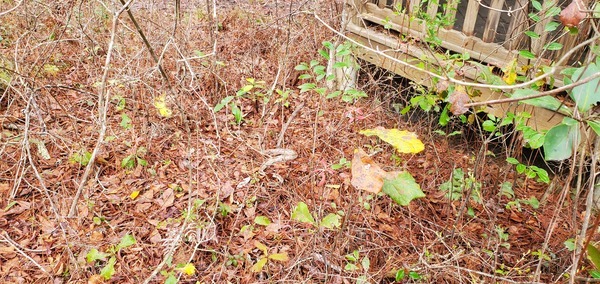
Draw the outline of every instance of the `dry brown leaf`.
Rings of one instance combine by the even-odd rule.
[[[392,178],[398,175],[400,172],[387,172],[380,168],[378,164],[361,149],[356,149],[354,155],[352,162],[352,177],[351,184],[358,189],[373,193],[379,193],[382,189],[385,178]]]
[[[158,201],[162,209],[169,207],[173,205],[175,196],[174,195],[174,190],[170,187],[168,187],[163,193]]]
[[[450,111],[455,115],[460,115],[465,113],[468,111],[468,107],[465,107],[465,103],[466,104],[470,101],[470,97],[469,96],[466,92],[464,88],[457,87],[455,91],[452,93],[448,99],[448,101],[451,105],[450,107]]]
[[[219,199],[222,201],[229,197],[230,196],[234,193],[235,189],[231,184],[231,182],[227,181],[218,189]]]
[[[562,10],[559,16],[559,19],[564,26],[569,27],[576,27],[580,24],[581,20],[586,17],[586,13],[580,11],[586,8],[582,0],[573,0],[566,8]]]

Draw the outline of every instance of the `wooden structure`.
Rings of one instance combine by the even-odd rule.
[[[458,77],[468,81],[485,83],[481,78],[481,66],[494,67],[496,71],[503,70],[512,60],[517,60],[518,66],[535,66],[548,65],[562,57],[577,44],[587,39],[586,27],[580,27],[580,35],[571,35],[564,32],[562,24],[549,33],[548,23],[554,20],[558,24],[558,16],[548,11],[552,7],[564,7],[568,4],[556,1],[538,1],[545,6],[541,12],[526,0],[452,0],[448,1],[436,0],[423,1],[419,0],[346,0],[346,8],[345,12],[347,17],[346,33],[349,37],[370,48],[360,49],[358,56],[362,59],[426,86],[433,87],[433,80],[426,73],[382,56],[377,51],[411,64],[420,64],[430,71],[439,72],[441,66],[453,63],[441,54],[469,53],[471,59],[479,63],[453,67]],[[562,120],[562,116],[550,110],[528,107],[528,111],[536,118],[528,124],[538,129],[548,129]],[[503,116],[507,111],[516,107],[525,108],[525,105],[506,104],[489,106],[486,111],[498,116]],[[472,98],[477,102],[506,97],[499,91],[480,88],[481,96]],[[585,55],[582,51],[565,59],[564,65],[577,63]],[[535,61],[520,56],[519,50],[528,50],[537,55]],[[437,38],[439,46],[433,48],[425,43],[433,33]],[[549,42],[561,43],[563,48],[557,51],[546,47]],[[539,38],[533,38],[526,35],[526,30],[538,34]],[[555,86],[561,86],[563,79],[555,78]],[[538,15],[538,22],[531,20],[530,13]]]

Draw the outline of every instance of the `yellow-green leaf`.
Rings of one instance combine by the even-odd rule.
[[[360,131],[361,134],[368,136],[374,135],[378,137],[384,141],[392,145],[398,152],[403,153],[418,153],[424,150],[424,144],[420,141],[415,133],[407,131],[395,129],[386,129],[378,127],[374,129],[368,129]]]
[[[186,265],[180,268],[178,268],[178,270],[187,275],[190,276],[195,274],[196,270],[195,266],[191,263],[187,263]]]
[[[276,254],[272,254],[267,257],[270,259],[275,260],[283,262],[285,262],[289,260],[287,253],[278,253]]]
[[[594,265],[596,269],[600,269],[600,251],[592,244],[588,244],[587,247],[587,253],[588,257]]]
[[[171,109],[167,107],[166,100],[166,96],[164,95],[160,95],[154,99],[154,103],[153,103],[155,107],[158,111],[160,115],[160,116],[169,118],[172,114],[172,110]]]
[[[517,63],[516,59],[511,60],[508,64],[503,70],[504,73],[503,80],[509,85],[515,84],[517,77]]]
[[[402,206],[407,206],[413,199],[425,197],[425,194],[421,190],[419,184],[417,184],[411,174],[405,171],[399,174],[393,179],[384,179],[383,192],[389,196],[398,204]]]
[[[337,214],[331,213],[330,213],[321,220],[320,226],[323,227],[330,229],[337,228],[339,228],[341,225],[341,216]]]
[[[258,241],[255,241],[254,243],[255,247],[262,251],[263,251],[263,252],[266,256],[268,252],[267,251],[267,247],[265,245]]]
[[[263,257],[257,263],[252,266],[251,271],[257,273],[261,272],[265,264],[267,263],[268,259],[269,258]]]
[[[310,212],[306,203],[302,202],[299,202],[292,212],[292,219],[301,222],[306,223],[310,223],[314,224],[315,222],[314,218]]]

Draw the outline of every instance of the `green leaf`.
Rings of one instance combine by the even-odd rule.
[[[600,279],[600,271],[596,270],[593,270],[589,272],[590,276],[595,279]]]
[[[551,18],[549,17],[553,17],[559,15],[561,11],[560,7],[555,6],[550,8],[549,8],[547,12],[546,13],[546,17]]]
[[[587,245],[587,253],[588,257],[594,265],[596,269],[600,269],[600,251],[591,243]]]
[[[533,39],[537,39],[540,38],[540,35],[532,31],[525,31],[524,34],[525,34],[531,38]]]
[[[135,166],[135,160],[136,156],[133,154],[130,155],[124,158],[123,159],[121,162],[121,167],[127,169],[133,169]]]
[[[329,52],[326,50],[321,49],[317,52],[326,60],[329,60],[330,59]]]
[[[514,198],[514,192],[512,188],[513,186],[511,182],[503,182],[500,186],[500,190],[501,194],[509,198],[510,199]]]
[[[544,47],[544,49],[551,51],[559,50],[562,49],[563,45],[559,43],[553,42],[552,43],[546,44]]]
[[[410,271],[409,273],[409,277],[414,280],[420,280],[422,277],[418,272],[414,271]]]
[[[596,78],[584,84],[574,87],[571,93],[571,97],[572,97],[581,113],[586,113],[590,110],[592,106],[600,102],[600,78]],[[581,80],[592,76],[600,72],[600,68],[594,63],[592,63],[587,66],[581,67],[576,70],[573,75],[572,78],[575,83]]]
[[[344,268],[344,270],[349,271],[354,271],[358,270],[358,266],[352,263],[347,263]]]
[[[541,11],[542,9],[542,5],[539,1],[533,0],[535,1],[531,1],[532,6],[538,11]]]
[[[335,64],[334,62],[333,68],[342,68],[349,67],[349,64],[345,62],[336,62]]]
[[[328,99],[329,99],[337,97],[341,94],[342,94],[342,91],[335,91],[331,93],[330,93],[325,97]]]
[[[305,83],[297,87],[300,89],[300,93],[303,93],[311,90],[316,88],[316,84],[312,83]]]
[[[550,32],[555,30],[561,25],[557,22],[552,21],[547,24],[546,25],[544,29],[545,32]]]
[[[292,219],[301,222],[306,223],[310,223],[315,224],[315,222],[314,218],[310,212],[306,203],[302,202],[299,202],[292,212]]]
[[[310,68],[307,63],[304,63],[304,62],[300,64],[295,67],[295,70],[300,71],[305,71],[310,69]]]
[[[575,240],[574,238],[570,238],[563,242],[568,251],[573,252],[575,249]]]
[[[230,105],[231,112],[234,116],[235,123],[239,125],[242,122],[243,118],[243,114],[241,110],[236,104],[232,102]]]
[[[117,246],[117,251],[130,246],[134,245],[136,242],[135,238],[131,235],[130,234],[126,234],[121,238],[120,242]]]
[[[261,272],[265,264],[267,263],[268,259],[267,257],[262,257],[257,263],[252,266],[251,271],[257,273]]]
[[[370,258],[369,260],[368,256],[365,256],[361,261],[361,266],[362,266],[364,271],[368,271],[370,267]]]
[[[402,281],[405,277],[405,273],[404,269],[400,269],[396,272],[395,277],[395,281],[398,282],[402,282]]]
[[[567,107],[557,99],[552,96],[544,96],[542,97],[534,98],[521,101],[521,102],[526,104],[544,108],[555,111],[561,112],[565,114],[570,114],[571,112],[568,107]],[[540,92],[532,89],[517,89],[509,96],[512,98],[521,98],[534,95]]]
[[[570,158],[574,149],[579,143],[579,129],[577,125],[568,125],[564,122],[551,128],[546,134],[544,140],[544,154],[545,160],[561,161]]]
[[[255,216],[254,223],[256,224],[264,226],[267,226],[272,223],[271,222],[269,218],[265,216],[257,216],[256,218]]]
[[[165,281],[164,284],[177,284],[178,282],[178,280],[171,272]]]
[[[228,96],[224,98],[223,98],[220,103],[219,103],[214,107],[213,112],[215,113],[219,111],[230,102],[235,98],[232,96]]]
[[[86,255],[86,261],[89,263],[94,262],[98,260],[104,260],[110,254],[99,251],[95,248],[92,248]]]
[[[539,207],[539,203],[538,199],[534,196],[531,196],[527,201],[528,204],[534,209],[538,209]]]
[[[299,76],[298,79],[302,80],[304,79],[308,79],[312,78],[312,75],[308,74],[303,74]]]
[[[247,93],[252,90],[254,86],[252,85],[247,85],[243,86],[240,90],[239,89],[236,93],[237,96],[241,96]]]
[[[510,164],[515,165],[519,164],[519,162],[516,158],[510,157],[509,156],[506,160],[506,162],[508,162]]]
[[[114,256],[112,257],[111,257],[106,265],[106,266],[101,269],[100,274],[105,280],[109,280],[114,274],[115,273],[114,266],[116,262],[116,258]]]
[[[124,113],[122,114],[121,115],[121,121],[120,126],[125,129],[130,129],[132,126],[131,121],[132,121],[130,117],[126,114]]]
[[[586,121],[586,122],[595,133],[599,136],[600,136],[600,121],[592,120],[594,121]]]
[[[341,216],[338,215],[333,213],[331,213],[327,215],[321,220],[320,226],[326,228],[330,229],[339,228],[341,225]]]
[[[534,59],[536,58],[535,54],[534,54],[530,51],[526,50],[522,50],[520,51],[519,52],[520,56],[521,56],[527,59]]]
[[[407,206],[413,199],[425,197],[426,195],[420,190],[420,185],[415,182],[415,180],[409,172],[404,171],[395,178],[390,180],[384,179],[382,191],[392,198],[396,203],[402,206]]]

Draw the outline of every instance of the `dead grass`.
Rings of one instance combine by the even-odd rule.
[[[97,95],[110,40],[111,15],[97,2],[46,4],[28,2],[2,17],[0,55],[14,63],[12,80],[0,97],[1,154],[0,173],[0,256],[0,279],[6,283],[52,282],[97,283],[108,258],[90,263],[85,257],[92,248],[106,253],[128,233],[138,242],[116,253],[115,273],[109,282],[121,283],[164,282],[170,272],[184,283],[273,283],[353,283],[362,275],[371,283],[392,283],[396,269],[418,272],[425,283],[531,282],[539,257],[533,253],[541,248],[552,215],[559,214],[541,274],[544,282],[560,282],[571,261],[563,242],[575,234],[579,218],[571,218],[571,210],[555,211],[556,191],[538,210],[524,204],[520,210],[505,208],[510,199],[498,195],[500,183],[512,181],[516,198],[542,197],[547,187],[516,175],[502,159],[478,154],[482,142],[462,137],[449,138],[433,134],[431,116],[408,119],[393,112],[391,104],[410,89],[405,85],[364,74],[363,86],[372,96],[353,105],[325,99],[313,93],[298,93],[297,63],[316,59],[322,40],[336,40],[308,14],[300,12],[311,9],[336,24],[340,7],[326,1],[291,2],[285,1],[253,1],[237,5],[232,1],[218,1],[218,34],[204,1],[182,7],[181,21],[174,33],[173,5],[134,6],[134,14],[171,81],[166,83],[127,15],[121,15],[108,80],[109,105],[106,136],[72,218],[67,216],[75,193],[83,180],[84,165],[73,161],[76,153],[92,152],[98,138],[99,120]],[[428,196],[405,207],[396,206],[388,197],[369,195],[350,186],[350,171],[330,169],[343,157],[350,160],[356,147],[381,149],[374,159],[389,169],[404,168],[411,172]],[[266,104],[243,99],[239,102],[246,116],[241,126],[233,125],[230,111],[212,112],[213,106],[242,87],[247,77],[265,81],[267,88],[291,90],[289,108],[271,101]],[[448,200],[438,189],[459,167],[476,175],[481,184],[482,203],[471,203],[475,217],[465,215],[457,221],[462,202]],[[424,153],[393,159],[392,149],[377,140],[357,134],[359,130],[379,126],[417,131],[426,145]],[[305,201],[316,219],[343,210],[343,224],[338,230],[320,229],[291,220],[292,208]],[[261,273],[250,272],[262,254],[254,242],[264,243],[271,253],[288,253],[290,261],[269,261]],[[297,158],[260,169],[269,158],[263,152],[275,148],[294,149]],[[153,104],[163,94],[173,111],[172,118],[161,118]],[[149,164],[124,169],[121,160],[135,153]],[[359,251],[358,270],[349,272],[347,255]],[[178,265],[192,263],[197,271],[193,276],[181,274]],[[266,227],[253,222],[257,216],[267,216],[273,223]],[[290,120],[282,145],[276,145],[284,124]],[[0,6],[2,11],[16,4],[5,0]],[[497,234],[500,228],[509,234],[506,241]],[[362,261],[367,256],[370,262],[368,269]],[[148,277],[163,263],[156,276]]]

